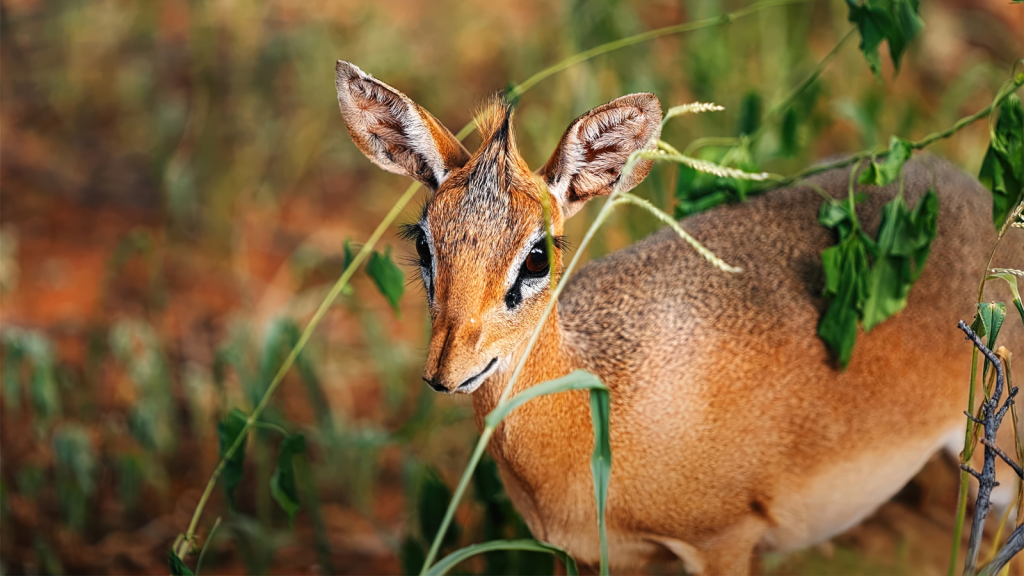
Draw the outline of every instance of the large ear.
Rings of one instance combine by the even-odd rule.
[[[627,191],[641,182],[650,171],[653,160],[638,161],[624,181],[619,182],[622,170],[630,154],[638,150],[646,148],[659,139],[661,126],[661,106],[656,96],[649,92],[624,96],[591,110],[571,123],[550,159],[538,172],[547,184],[549,190],[560,204],[566,218],[576,213],[586,201],[595,196],[610,194],[617,183],[621,191]]]
[[[338,61],[336,65],[336,84],[339,107],[352,139],[369,159],[387,171],[412,177],[435,192],[451,171],[463,166],[471,156],[453,134],[428,112],[399,91],[367,74],[351,63]]]

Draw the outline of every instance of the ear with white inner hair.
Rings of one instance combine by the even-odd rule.
[[[451,171],[461,167],[468,161],[470,155],[454,135],[432,115],[399,91],[365,73],[353,64],[339,60],[336,65],[336,84],[339,107],[353,141],[371,161],[387,171],[408,176],[419,181],[435,192]]]
[[[536,172],[544,179],[550,192],[559,203],[566,218],[574,214],[591,198],[602,195],[609,195],[617,184],[621,191],[628,191],[641,182],[651,170],[653,160],[639,160],[621,183],[622,171],[630,154],[637,150],[653,148],[660,135],[662,113],[659,99],[652,93],[639,93],[624,96],[591,110],[571,123],[548,162]]]

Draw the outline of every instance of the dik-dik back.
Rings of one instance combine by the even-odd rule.
[[[685,220],[682,225],[742,273],[733,276],[713,268],[669,230],[583,268],[569,282],[515,386],[515,392],[581,368],[597,374],[611,389],[612,472],[606,516],[612,565],[623,567],[674,554],[691,572],[738,573],[749,571],[754,548],[792,549],[825,539],[860,520],[900,489],[937,448],[961,441],[971,350],[955,329],[957,319],[970,319],[987,252],[994,241],[987,193],[975,182],[938,158],[926,156],[905,165],[906,197],[911,205],[934,183],[940,202],[939,230],[926,268],[910,293],[908,308],[860,337],[848,369],[839,371],[815,332],[823,310],[821,252],[836,241],[816,220],[822,199],[808,187],[787,188]],[[415,245],[433,327],[423,379],[436,391],[472,393],[478,423],[495,405],[551,297],[550,282],[562,263],[564,221],[591,198],[636,185],[651,167],[648,161],[626,176],[621,173],[629,153],[649,146],[660,134],[661,106],[652,94],[629,95],[595,109],[572,122],[549,161],[532,175],[516,150],[510,107],[497,102],[478,122],[483,142],[472,155],[436,119],[401,93],[341,61],[336,82],[340,107],[353,140],[380,167],[419,179],[432,193],[420,218],[404,230]],[[503,421],[489,445],[510,496],[536,537],[563,547],[584,563],[598,561],[598,537],[589,463],[593,435],[585,392],[543,396],[520,407]],[[872,235],[895,188],[864,187],[869,199],[858,206],[859,218]],[[847,195],[848,173],[839,170],[812,180],[835,197]],[[550,232],[557,238],[549,267],[542,201],[545,194],[553,201]],[[1003,340],[1020,349],[1021,332],[1015,327]],[[1019,236],[1004,242],[1019,248]]]

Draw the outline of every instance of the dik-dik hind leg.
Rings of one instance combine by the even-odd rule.
[[[751,574],[754,564],[754,549],[762,539],[768,527],[765,519],[759,516],[751,515],[742,519],[725,530],[711,541],[703,544],[700,548],[705,560],[703,575],[744,575]]]
[[[689,574],[710,576],[725,575],[745,575],[751,573],[754,560],[754,549],[764,536],[767,526],[763,518],[750,516],[742,519],[722,532],[713,539],[705,542],[698,547],[678,539],[660,536],[648,536],[647,538],[663,546],[673,553],[683,564],[684,570]]]

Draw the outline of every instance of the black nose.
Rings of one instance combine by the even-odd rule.
[[[435,378],[428,378],[430,379],[424,377],[423,380],[434,390],[438,392],[445,393],[449,393],[450,391],[440,383],[439,379]]]

